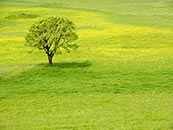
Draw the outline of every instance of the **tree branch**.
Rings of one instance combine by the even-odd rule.
[[[62,37],[62,35],[61,33],[58,40],[55,44],[55,45],[54,49],[51,51],[51,55],[54,55],[56,52],[57,47]]]

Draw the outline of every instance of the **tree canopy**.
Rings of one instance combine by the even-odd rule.
[[[76,32],[75,31],[75,26],[73,22],[68,19],[59,17],[47,17],[49,18],[44,18],[40,20],[31,26],[25,38],[26,40],[27,45],[38,48],[40,50],[44,50],[48,57],[49,63],[52,64],[52,60],[53,56],[57,53],[60,54],[62,53],[62,49],[64,49],[68,52],[70,52],[71,49],[75,49],[78,48],[78,45],[72,42],[78,39],[78,36]]]

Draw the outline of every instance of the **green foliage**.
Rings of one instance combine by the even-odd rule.
[[[70,49],[76,49],[78,46],[75,44],[70,44],[74,41],[78,39],[78,36],[75,31],[75,27],[72,21],[69,20],[64,18],[51,17],[45,18],[44,18],[39,21],[30,27],[29,31],[26,36],[26,41],[29,46],[32,46],[37,48],[41,50],[44,50],[46,54],[47,54],[49,59],[49,63],[53,62],[52,61],[52,58],[57,51],[60,55],[62,53],[61,48],[65,49],[68,52],[70,52]]]

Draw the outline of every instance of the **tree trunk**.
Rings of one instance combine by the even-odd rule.
[[[52,64],[52,56],[48,55],[49,64]]]

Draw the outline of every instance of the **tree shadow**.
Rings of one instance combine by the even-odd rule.
[[[90,67],[92,65],[89,61],[85,61],[83,62],[65,62],[55,63],[51,64],[45,63],[38,64],[38,66],[51,67],[67,68],[83,68]]]

